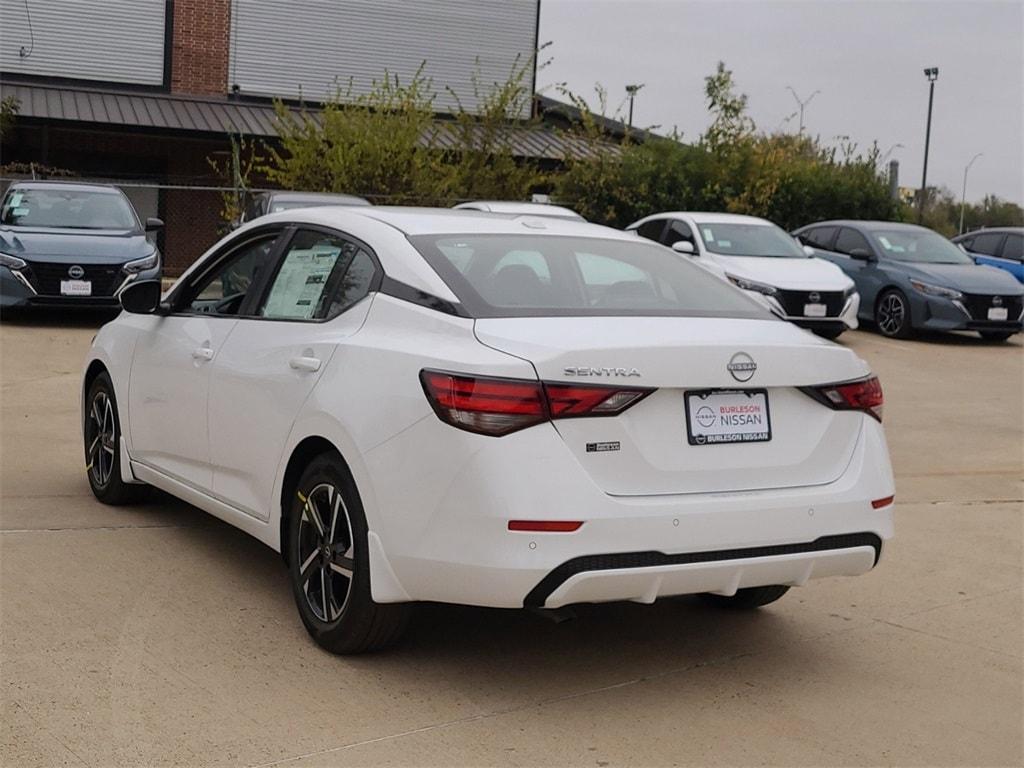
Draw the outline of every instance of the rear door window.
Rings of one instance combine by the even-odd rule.
[[[800,235],[801,241],[811,246],[825,250],[830,250],[837,227],[816,227]]]
[[[661,237],[665,227],[666,219],[656,219],[647,222],[637,227],[636,231],[642,237],[657,242],[661,242]]]

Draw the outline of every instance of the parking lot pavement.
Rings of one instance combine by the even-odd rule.
[[[897,475],[897,535],[880,567],[864,577],[814,582],[755,614],[720,613],[689,599],[582,607],[576,620],[558,624],[530,613],[422,605],[406,644],[391,653],[357,658],[335,658],[314,647],[299,623],[279,556],[243,534],[167,496],[130,510],[103,507],[88,492],[78,434],[79,368],[98,320],[86,317],[67,327],[47,317],[0,325],[0,492],[0,765],[527,765],[810,764],[1021,765],[1022,759],[1022,472],[1024,433],[1024,357],[1020,340],[992,345],[964,335],[901,343],[858,331],[842,338],[881,375],[886,394],[885,421]]]

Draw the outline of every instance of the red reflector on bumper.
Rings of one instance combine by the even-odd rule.
[[[510,520],[508,523],[508,530],[513,531],[542,532],[573,532],[579,529],[582,525],[584,521],[541,521],[519,520]]]
[[[890,496],[874,500],[871,502],[873,509],[879,509],[891,505],[894,501],[894,495],[890,495]]]

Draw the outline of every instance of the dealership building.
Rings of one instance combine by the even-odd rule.
[[[473,87],[474,72],[482,83],[504,82],[516,66],[531,60],[538,43],[539,0],[426,0],[402,3],[383,0],[0,0],[0,97],[17,100],[18,116],[3,137],[0,160],[7,170],[5,178],[65,170],[78,178],[116,182],[126,191],[142,217],[159,216],[167,223],[161,240],[168,274],[180,272],[224,232],[219,189],[225,182],[209,158],[229,158],[232,135],[272,141],[275,135],[273,99],[314,105],[349,87],[358,95],[388,73],[408,82],[421,67],[433,83],[438,121],[447,119],[458,101],[470,112],[480,104]],[[531,104],[543,121],[516,133],[514,154],[557,166],[581,145],[563,130],[573,113],[561,103],[537,95]],[[608,122],[613,133],[622,126]]]

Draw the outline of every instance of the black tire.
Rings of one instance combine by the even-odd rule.
[[[737,590],[735,595],[728,596],[705,593],[700,596],[704,601],[717,607],[740,610],[754,609],[776,601],[788,592],[789,586],[776,585],[768,586],[744,588]]]
[[[1014,334],[1013,332],[997,331],[978,331],[981,338],[987,341],[1001,342],[1009,339]]]
[[[109,505],[120,506],[142,501],[148,494],[151,486],[124,482],[121,475],[120,439],[121,435],[116,399],[112,383],[108,373],[102,372],[93,380],[86,395],[83,433],[86,471],[92,492],[99,501]]]
[[[287,555],[291,585],[301,619],[309,634],[321,647],[335,654],[354,654],[383,649],[397,641],[406,627],[410,610],[409,604],[377,604],[371,598],[366,519],[352,476],[336,454],[324,454],[314,459],[302,474],[291,506],[288,527]]]
[[[897,289],[891,289],[884,292],[876,301],[874,318],[876,326],[881,334],[891,338],[908,339],[914,335],[910,304],[903,292]]]
[[[835,340],[845,332],[846,328],[832,329],[813,329],[813,333],[828,340]]]

